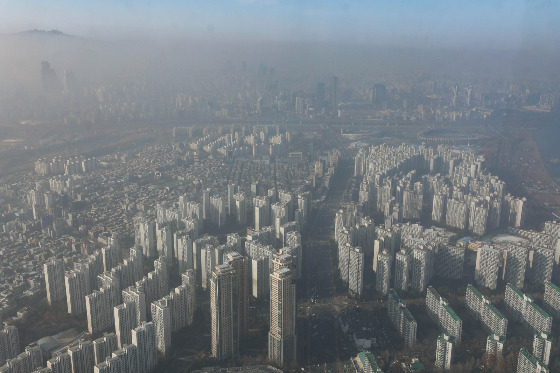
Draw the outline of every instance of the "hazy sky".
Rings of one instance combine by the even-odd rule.
[[[246,38],[256,40],[304,40],[370,42],[386,44],[437,46],[454,44],[513,47],[532,45],[555,46],[560,39],[560,0],[399,0],[371,1],[313,0],[162,0],[158,1],[146,0],[0,0],[0,33],[11,33],[32,29],[57,29],[69,34],[102,39],[141,37]]]

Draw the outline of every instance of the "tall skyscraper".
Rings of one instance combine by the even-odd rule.
[[[233,267],[228,264],[223,264],[215,267],[212,276],[210,284],[211,297],[210,301],[211,311],[211,324],[212,352],[213,356],[219,360],[223,360],[238,356],[238,319],[237,315],[238,303],[238,283],[237,276]]]
[[[337,76],[333,76],[331,86],[331,106],[333,111],[336,117],[338,105],[338,78]]]
[[[296,308],[296,285],[293,276],[293,271],[288,268],[281,268],[270,275],[270,330],[268,338],[268,358],[281,366],[286,366],[296,360],[296,337],[295,330]]]
[[[242,256],[236,252],[227,253],[226,262],[234,269],[237,276],[238,286],[238,301],[237,306],[239,345],[241,351],[244,347],[245,337],[248,331],[249,295],[250,291],[249,286],[249,262],[247,257]]]
[[[65,294],[64,265],[62,261],[57,259],[53,259],[48,262],[44,264],[44,270],[47,298],[49,304],[50,306],[54,302],[64,299]]]

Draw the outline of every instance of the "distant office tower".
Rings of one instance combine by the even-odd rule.
[[[383,250],[378,256],[377,261],[376,286],[376,290],[382,294],[386,295],[390,287],[391,258],[387,250]]]
[[[514,284],[517,288],[522,288],[524,284],[528,252],[527,248],[515,245],[507,245],[504,251],[505,260],[504,261],[504,275],[503,277],[506,282]]]
[[[118,346],[117,338],[114,333],[105,333],[103,336],[93,341],[93,348],[94,352],[95,364],[96,365],[100,364],[105,361],[107,357],[110,357],[113,351],[117,350]]]
[[[286,366],[296,360],[296,336],[295,332],[296,310],[296,287],[293,275],[293,271],[288,268],[281,268],[270,275],[270,329],[268,339],[268,358],[281,366]]]
[[[136,328],[132,330],[132,343],[137,347],[138,361],[138,373],[148,373],[152,371],[157,364],[156,339],[154,323],[150,322],[144,322]]]
[[[67,350],[70,357],[72,368],[72,372],[80,372],[89,373],[93,372],[95,364],[94,347],[92,341],[80,341],[78,345],[75,345]]]
[[[463,247],[457,246],[439,245],[436,249],[435,260],[436,258],[435,273],[438,277],[448,279],[462,279],[463,273],[465,249]]]
[[[248,331],[249,301],[249,296],[250,292],[249,283],[250,279],[249,274],[249,262],[247,257],[242,256],[236,252],[229,252],[226,257],[226,263],[233,267],[236,275],[238,284],[237,311],[238,323],[237,321],[238,328],[239,346],[242,351],[244,347],[245,337]]]
[[[139,326],[141,322],[147,320],[146,309],[147,311],[146,295],[142,287],[132,286],[122,291],[122,299],[123,303],[128,303],[132,304],[135,309],[134,313],[136,318],[135,324]]]
[[[238,303],[238,283],[237,276],[233,267],[227,264],[216,266],[212,274],[210,290],[211,290],[211,298],[210,302],[211,310],[211,322],[212,352],[213,356],[219,360],[229,359],[238,355],[238,329],[237,320],[234,316]]]
[[[360,247],[357,247],[350,250],[349,257],[349,290],[350,296],[358,298],[362,298],[363,288],[364,260],[364,253]]]
[[[475,270],[475,279],[478,284],[489,288],[495,290],[497,285],[498,269],[502,253],[498,250],[487,246],[483,246],[478,249]]]
[[[85,297],[88,293],[87,292],[86,285],[89,281],[88,274],[82,271],[76,270],[71,270],[65,273],[65,282],[66,294],[68,313],[74,316],[81,315],[86,312]]]
[[[447,300],[439,295],[439,294],[433,287],[429,286],[427,289],[426,298],[426,306],[427,312],[431,319],[437,324],[441,331],[445,332],[455,337],[455,344],[460,345],[462,333],[462,321],[449,306]]]
[[[406,303],[402,301],[396,292],[391,288],[388,293],[387,304],[387,309],[389,317],[392,323],[397,329],[400,335],[404,338],[406,346],[410,348],[414,346],[416,340],[417,322],[406,307]]]
[[[533,298],[523,293],[516,287],[512,284],[507,284],[505,292],[505,306],[509,313],[517,320],[522,322],[534,333],[539,333],[543,332],[549,334],[551,330],[552,318],[534,302]]]
[[[411,266],[412,264],[411,288],[418,291],[423,292],[425,290],[433,276],[435,264],[434,253],[431,247],[425,247],[415,247],[412,251]]]
[[[486,350],[487,355],[489,359],[491,355],[501,356],[503,352],[502,353],[505,341],[505,336],[503,336],[496,334],[492,334],[487,337]]]
[[[44,264],[44,272],[47,296],[48,302],[50,306],[54,302],[64,299],[65,294],[64,275],[64,265],[62,261],[57,259],[53,259],[48,262]]]
[[[455,337],[452,336],[446,333],[441,333],[437,341],[436,352],[436,357],[435,366],[441,369],[450,370],[453,358],[453,352]]]
[[[556,319],[560,319],[560,288],[551,282],[547,282],[545,285],[545,289],[543,307],[546,311]]]
[[[338,107],[338,78],[337,76],[333,76],[332,80],[331,89],[331,106],[335,113]]]
[[[165,356],[165,355],[169,353],[171,346],[172,320],[171,311],[166,297],[152,303],[151,308],[152,317],[155,328],[156,342],[156,349]]]
[[[519,351],[518,359],[517,372],[520,373],[548,373],[549,371],[548,367],[544,364],[540,362],[530,353],[523,347]]]
[[[324,104],[325,98],[326,98],[326,94],[325,83],[321,82],[320,82],[316,84],[315,104],[317,108],[321,108]]]
[[[386,88],[384,84],[374,84],[373,86],[371,99],[373,106],[377,109],[381,108],[381,104],[385,103],[386,97]]]
[[[533,356],[542,363],[547,366],[549,365],[550,356],[552,344],[552,336],[546,333],[538,333],[534,335],[533,348]]]
[[[114,317],[115,329],[119,348],[121,348],[125,345],[131,343],[131,332],[137,325],[137,318],[136,313],[137,309],[135,303],[123,303],[114,307]]]
[[[394,288],[401,290],[407,291],[408,289],[409,276],[410,266],[410,257],[405,250],[400,250],[396,255],[395,261],[395,265]]]
[[[67,373],[72,372],[72,367],[70,355],[66,352],[58,355],[47,361],[47,368],[51,369],[51,372],[56,373]]]
[[[15,358],[19,353],[19,337],[17,328],[15,326],[11,326],[5,325],[4,329],[0,330],[0,366],[4,364],[7,360]]]

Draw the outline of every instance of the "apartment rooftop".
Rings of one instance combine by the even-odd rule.
[[[444,305],[443,307],[451,316],[455,321],[461,321],[461,320],[457,315],[448,305]]]

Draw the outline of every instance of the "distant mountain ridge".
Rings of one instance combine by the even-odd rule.
[[[52,30],[43,30],[33,29],[31,30],[27,30],[10,34],[5,34],[6,36],[11,35],[17,36],[20,35],[24,36],[27,35],[43,35],[56,36],[73,37],[72,35],[66,34],[59,30],[54,29]]]

